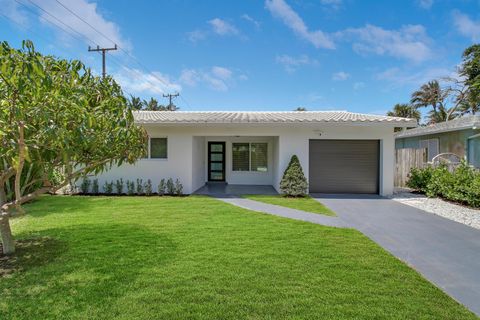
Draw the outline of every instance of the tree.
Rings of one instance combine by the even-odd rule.
[[[155,98],[151,97],[149,101],[145,100],[143,102],[144,108],[145,110],[154,111],[165,111],[169,110],[163,105],[159,104],[157,100]]]
[[[134,124],[134,120],[121,89],[110,76],[104,79],[92,75],[92,71],[78,61],[69,61],[49,56],[44,56],[35,51],[32,41],[24,41],[20,50],[11,48],[6,41],[0,44],[0,164],[4,164],[0,168],[0,231],[4,254],[10,254],[16,250],[9,223],[10,217],[24,213],[21,205],[45,193],[53,193],[79,178],[89,174],[97,174],[113,165],[120,165],[125,162],[134,163],[145,151],[146,132]],[[26,168],[34,165],[36,172],[34,179],[28,183],[24,177]],[[6,191],[7,184],[13,180],[13,193],[9,196]]]
[[[387,115],[397,117],[412,118],[417,120],[417,123],[419,123],[421,119],[421,114],[416,108],[409,104],[396,104],[393,108],[393,110],[387,112]]]
[[[293,155],[285,171],[280,184],[280,188],[282,193],[288,196],[297,197],[302,197],[307,194],[308,184],[307,180],[303,172],[301,165],[297,156]]]
[[[473,92],[476,97],[480,97],[480,44],[476,44],[469,47],[464,51],[462,56],[463,58],[462,64],[459,71],[459,75],[465,78],[465,83]]]
[[[143,104],[142,100],[138,97],[136,97],[132,95],[130,95],[130,99],[127,100],[127,104],[130,109],[133,110],[140,110],[143,108]]]
[[[421,86],[421,88],[413,93],[411,99],[411,103],[415,108],[419,108],[431,106],[432,110],[428,114],[429,123],[437,123],[443,121],[447,121],[453,119],[455,116],[454,111],[450,112],[445,104],[446,99],[450,93],[450,90],[442,89],[438,80],[433,80]]]
[[[308,110],[304,107],[298,107],[293,111],[306,111]]]
[[[474,115],[480,112],[480,96],[476,96],[474,93],[469,91],[466,96],[460,103],[458,109],[458,110],[462,116],[463,115],[469,114]]]

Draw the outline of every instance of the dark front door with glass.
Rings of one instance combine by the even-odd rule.
[[[225,181],[225,142],[208,142],[208,181]]]

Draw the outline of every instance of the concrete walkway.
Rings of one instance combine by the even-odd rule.
[[[311,195],[319,201],[334,211],[347,224],[362,232],[391,253],[405,262],[458,301],[480,316],[480,231],[470,227],[395,201],[377,196],[335,195]]]
[[[300,210],[292,209],[284,207],[251,200],[232,195],[226,196],[214,196],[216,199],[247,209],[288,218],[305,221],[326,226],[339,227],[348,227],[344,221],[338,217],[333,217],[320,214],[305,212]]]

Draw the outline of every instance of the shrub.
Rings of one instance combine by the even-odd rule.
[[[165,179],[161,179],[159,184],[158,187],[158,195],[163,196],[165,194],[166,190],[166,184]]]
[[[283,175],[282,179],[280,183],[280,189],[282,193],[288,196],[299,197],[305,196],[307,193],[308,184],[302,169],[301,165],[297,156],[293,155]]]
[[[172,178],[169,178],[166,183],[166,193],[170,195],[174,195],[175,193],[175,186]]]
[[[183,194],[183,186],[180,182],[179,179],[176,179],[175,184],[175,189],[174,191],[175,195],[179,196]]]
[[[91,182],[88,178],[84,178],[80,186],[80,189],[81,193],[86,194],[89,192],[90,188]]]
[[[117,179],[115,185],[116,193],[119,194],[123,194],[124,184],[123,180],[121,177],[118,181]]]
[[[103,190],[105,194],[111,194],[113,191],[113,186],[114,184],[112,180],[112,182],[108,182],[106,180],[103,186]]]
[[[92,185],[92,193],[94,194],[98,194],[99,192],[99,188],[98,179],[94,179]]]
[[[407,186],[424,193],[430,197],[438,197],[468,205],[474,207],[480,207],[480,172],[468,166],[467,162],[463,162],[455,170],[451,171],[445,166],[440,166],[435,168],[431,167],[427,167],[422,169],[412,169]]]
[[[129,195],[133,195],[135,192],[135,185],[133,181],[126,180],[128,181],[126,181],[127,190],[127,194]]]
[[[430,182],[433,171],[432,167],[428,166],[428,167],[422,169],[418,168],[412,168],[409,174],[409,179],[406,184],[409,187],[416,190],[421,192],[426,193],[427,189],[427,186]]]
[[[144,189],[146,195],[152,195],[153,191],[152,188],[152,184],[150,179],[149,178],[145,184]]]
[[[144,191],[143,180],[141,179],[137,179],[136,182],[136,193],[139,194],[139,195],[144,193]]]

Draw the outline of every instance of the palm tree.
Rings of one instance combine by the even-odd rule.
[[[140,98],[132,95],[130,95],[130,99],[127,99],[127,104],[130,109],[135,110],[140,110],[143,108],[143,104]]]
[[[469,114],[474,115],[479,112],[480,112],[480,96],[476,96],[472,91],[469,91],[466,96],[460,103],[458,108],[461,115],[464,115]]]
[[[388,112],[387,115],[397,117],[412,118],[417,120],[418,124],[421,118],[421,114],[416,108],[409,104],[396,104],[393,108],[393,110]]]
[[[434,112],[436,112],[439,107],[443,105],[446,97],[446,93],[442,89],[438,81],[437,80],[433,80],[421,86],[419,90],[415,91],[412,95],[411,100],[412,105],[416,108],[432,106]]]
[[[163,105],[159,104],[157,100],[155,98],[151,97],[150,100],[143,100],[143,105],[145,106],[145,110],[154,111],[164,111],[168,109]]]
[[[442,105],[440,105],[436,111],[432,109],[428,113],[427,117],[428,121],[427,124],[433,124],[447,121],[453,119],[457,117],[457,113],[449,113],[449,110]]]

